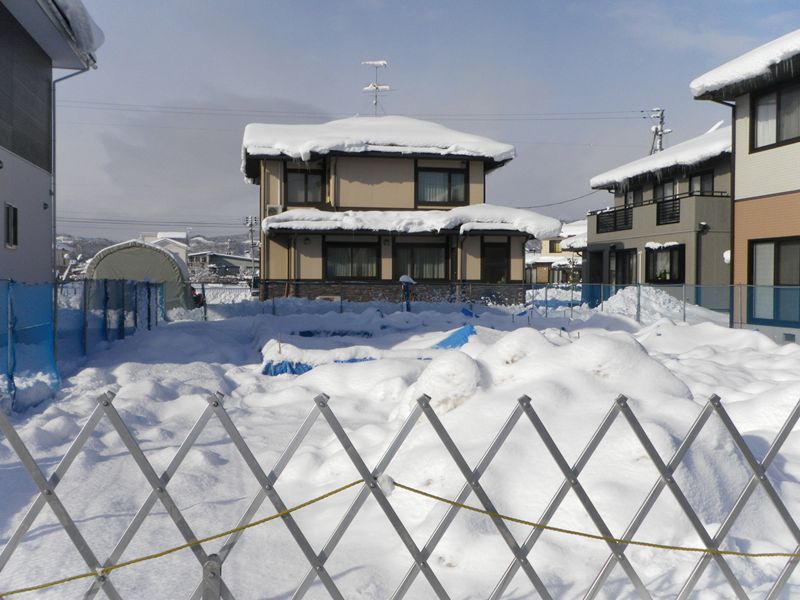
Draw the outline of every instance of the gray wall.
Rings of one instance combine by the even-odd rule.
[[[0,174],[0,279],[12,279],[23,282],[52,282],[52,263],[53,259],[52,240],[52,208],[50,192],[51,180],[49,173],[0,147],[0,160],[3,164]],[[5,203],[15,205],[18,210],[18,247],[8,249],[5,244]]]
[[[50,172],[51,166],[51,85],[52,79],[51,60],[4,7],[0,3],[0,145],[37,166]]]

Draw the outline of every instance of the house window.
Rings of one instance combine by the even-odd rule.
[[[561,253],[561,249],[560,240],[550,240],[549,243],[549,253]]]
[[[287,169],[286,174],[286,203],[290,205],[307,205],[322,204],[323,200],[323,174],[322,170],[293,170]]]
[[[786,238],[788,239],[755,241],[750,244],[751,269],[750,280],[752,284],[749,306],[749,315],[752,319],[789,322],[795,323],[800,321],[800,238]]]
[[[689,182],[689,192],[693,195],[699,195],[713,193],[714,174],[713,171],[711,172],[702,173],[691,176]]]
[[[668,198],[675,196],[675,185],[674,181],[665,181],[659,184],[654,187],[654,198],[657,200]]]
[[[16,206],[9,204],[5,204],[5,246],[11,248],[17,247],[18,243],[18,210]]]
[[[482,280],[486,283],[508,283],[510,279],[510,249],[508,243],[484,243],[482,251]]]
[[[432,205],[467,204],[467,169],[417,169],[416,194],[416,201],[418,205]]]
[[[753,129],[753,148],[761,148],[800,139],[800,85],[793,86],[755,98],[752,118],[754,122]]]
[[[338,243],[327,243],[326,248],[326,279],[374,279],[378,277],[378,244]]]
[[[417,280],[446,280],[446,247],[441,245],[396,245],[394,257],[395,273],[396,279],[403,275],[408,275]]]
[[[609,253],[609,279],[610,283],[620,285],[632,284],[636,283],[636,263],[637,253],[635,249],[617,250]]]
[[[681,244],[658,249],[647,249],[646,258],[646,283],[673,284],[681,284],[685,282],[685,246]]]
[[[643,203],[643,191],[641,188],[638,189],[626,191],[625,202],[625,206],[641,206]]]

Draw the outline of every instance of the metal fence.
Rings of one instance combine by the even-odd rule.
[[[582,536],[608,546],[608,556],[582,597],[595,598],[602,593],[612,571],[619,566],[640,599],[650,599],[651,592],[626,553],[630,546],[647,545],[668,552],[694,551],[699,557],[676,597],[689,598],[712,561],[724,578],[725,593],[742,600],[749,597],[729,562],[761,554],[723,550],[723,545],[751,498],[758,493],[776,510],[796,546],[793,553],[777,553],[787,558],[765,598],[779,598],[800,560],[800,528],[769,478],[769,471],[800,416],[800,402],[794,407],[761,460],[757,459],[716,395],[709,398],[671,457],[661,457],[626,398],[619,395],[576,460],[570,465],[528,396],[521,396],[481,459],[470,466],[424,394],[420,398],[375,465],[367,465],[324,394],[314,398],[310,412],[271,469],[265,472],[225,409],[220,394],[213,395],[163,473],[159,476],[114,406],[111,392],[99,397],[97,405],[50,477],[45,475],[5,415],[0,411],[0,429],[37,487],[38,494],[0,554],[1,573],[42,510],[49,507],[90,571],[39,585],[28,585],[23,591],[88,581],[84,598],[93,598],[101,591],[110,599],[122,599],[113,574],[119,568],[133,568],[149,560],[157,560],[167,552],[155,547],[152,555],[118,562],[156,505],[160,503],[186,543],[167,551],[189,550],[197,561],[196,580],[180,582],[191,599],[215,600],[235,598],[225,580],[224,565],[248,526],[280,519],[309,564],[291,598],[302,599],[317,579],[333,599],[345,598],[326,564],[369,497],[373,498],[408,552],[409,566],[391,598],[404,598],[420,575],[435,598],[451,598],[429,559],[461,509],[485,514],[508,548],[509,563],[489,598],[502,598],[513,578],[521,571],[543,599],[554,597],[546,582],[569,577],[569,564],[562,564],[563,573],[553,572],[554,564],[536,570],[528,558],[544,531]],[[92,549],[62,501],[57,488],[97,426],[105,418],[117,433],[152,489],[109,555],[102,560]],[[258,483],[259,490],[215,554],[209,554],[194,533],[166,487],[212,418],[216,418]],[[454,498],[437,496],[394,481],[394,486],[449,506],[444,515],[421,547],[415,542],[384,489],[390,464],[424,415],[465,482]],[[523,540],[514,536],[507,523],[515,519],[501,515],[480,479],[517,426],[532,426],[530,439],[538,438],[564,478],[537,521],[515,521],[532,527]],[[581,482],[581,474],[602,442],[613,444],[619,433],[609,434],[619,417],[628,426],[657,472],[653,485],[624,531],[615,536]],[[712,421],[723,427],[752,473],[728,513],[713,532],[707,529],[673,476]],[[274,486],[319,417],[326,423],[358,473],[358,480],[289,510]],[[703,544],[698,548],[681,548],[659,540],[637,541],[636,535],[665,491],[672,496]],[[359,484],[358,493],[322,548],[314,548],[291,513]],[[599,533],[583,533],[549,526],[569,492],[573,493]],[[275,516],[255,521],[256,514],[267,499],[277,512]],[[711,443],[720,461],[730,460],[726,449]],[[481,506],[464,505],[472,494]],[[749,562],[748,571],[759,570],[759,562]],[[638,452],[631,461],[641,460]],[[759,518],[751,512],[747,519]],[[663,539],[671,540],[669,530]]]
[[[0,279],[0,408],[21,409],[42,399],[43,394],[58,388],[59,373],[72,370],[79,365],[84,357],[114,341],[130,336],[139,329],[152,329],[165,319],[163,284],[117,280],[87,280],[54,284],[27,284]]]

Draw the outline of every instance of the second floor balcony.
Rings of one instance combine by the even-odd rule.
[[[641,233],[646,232],[658,233],[661,227],[678,226],[684,229],[696,227],[696,212],[707,210],[723,210],[730,200],[729,192],[704,192],[700,193],[683,193],[665,198],[650,200],[637,205],[628,205],[588,212],[590,237],[628,230],[634,230]]]

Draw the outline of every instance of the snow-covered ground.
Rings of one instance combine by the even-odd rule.
[[[664,306],[650,311],[643,327],[627,316],[629,299],[619,296],[620,310],[588,311],[573,322],[483,307],[473,316],[452,305],[428,306],[432,310],[388,313],[366,305],[358,314],[320,303],[295,302],[293,314],[253,314],[254,303],[235,304],[241,315],[217,320],[176,322],[116,343],[67,380],[57,398],[13,419],[14,425],[46,473],[53,469],[104,390],[117,390],[115,405],[158,472],[162,471],[214,391],[225,393],[225,406],[264,469],[270,469],[322,391],[331,397],[330,405],[369,465],[374,465],[420,394],[428,393],[439,416],[470,464],[476,463],[522,394],[527,394],[568,461],[574,461],[620,392],[625,395],[664,459],[671,455],[711,393],[717,393],[759,460],[800,395],[800,345],[778,346],[757,332],[727,329],[702,320],[703,313],[690,310],[689,324],[661,317]],[[104,422],[56,490],[95,552],[104,559],[150,490],[116,434]],[[212,421],[167,488],[199,537],[232,527],[259,489],[216,421]],[[345,599],[387,599],[411,563],[408,554],[375,503],[369,499],[327,564]],[[657,473],[625,423],[620,418],[581,474],[581,481],[613,533],[620,535],[654,482]],[[428,562],[453,599],[486,599],[512,556],[487,517],[461,511]],[[500,512],[536,521],[563,479],[528,422],[519,423],[481,481]],[[247,531],[223,567],[224,578],[238,599],[289,598],[308,565],[280,520]],[[748,480],[749,470],[722,427],[712,424],[701,436],[675,478],[712,534]],[[358,478],[352,465],[324,421],[319,420],[275,487],[290,506]],[[555,598],[580,598],[609,554],[606,544],[544,532],[530,560]],[[46,509],[0,577],[0,591],[85,571],[85,565]],[[436,494],[454,498],[464,481],[428,423],[422,419],[387,471],[393,479]],[[115,571],[110,577],[125,598],[184,598],[195,587],[201,570],[190,551]],[[757,491],[723,548],[752,551],[793,551],[795,544],[763,492]],[[654,597],[675,597],[699,556],[631,547],[626,553]],[[0,544],[6,541],[35,495],[29,478],[4,439],[0,444]],[[672,497],[664,493],[636,537],[645,541],[692,546],[703,545]],[[800,430],[793,431],[768,475],[794,517],[800,515]],[[320,549],[357,492],[355,488],[294,514],[313,546]],[[389,499],[421,547],[447,507],[396,488]],[[183,541],[160,506],[148,518],[122,560],[177,545]],[[762,598],[786,560],[729,558],[746,591]],[[580,503],[570,494],[550,522],[556,526],[596,532]],[[733,594],[713,564],[699,582],[702,598],[730,598]],[[604,589],[604,598],[635,597],[624,573],[616,569]],[[264,365],[282,360],[311,365],[303,375],[264,376]],[[85,581],[28,596],[53,599],[82,597]],[[505,598],[536,598],[529,582],[518,573]],[[461,348],[443,349],[441,341],[466,326],[476,331]],[[420,576],[407,597],[424,600],[435,596]],[[790,581],[786,597],[800,596],[800,571]],[[520,542],[530,530],[512,523],[511,530]],[[328,598],[317,583],[307,597]],[[265,503],[256,518],[275,512]],[[222,542],[211,542],[206,551],[217,552]]]

